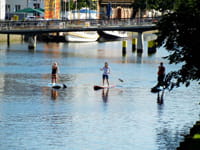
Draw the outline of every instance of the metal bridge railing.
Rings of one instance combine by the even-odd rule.
[[[5,30],[18,29],[31,28],[35,29],[40,28],[44,29],[44,28],[48,29],[55,28],[60,28],[79,27],[96,26],[94,27],[103,26],[101,27],[110,26],[135,26],[148,25],[152,25],[156,23],[159,19],[160,18],[136,18],[134,19],[96,19],[78,20],[40,20],[22,21],[0,21],[0,30]]]

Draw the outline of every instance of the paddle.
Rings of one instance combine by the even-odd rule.
[[[58,80],[63,84],[61,84],[63,89],[66,88],[68,87],[62,82],[64,82],[62,78],[61,78],[59,74],[58,75]],[[58,87],[54,86],[54,88],[58,89],[62,87],[60,86],[56,86]]]
[[[121,82],[124,82],[124,80],[120,78],[117,79]],[[113,79],[114,78],[117,78],[116,75],[112,74]]]
[[[121,82],[123,82],[125,81],[120,78],[117,79]]]

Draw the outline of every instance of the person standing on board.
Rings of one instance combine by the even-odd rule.
[[[57,62],[54,62],[52,66],[52,83],[57,83],[58,75],[59,70]]]
[[[109,77],[110,71],[110,67],[109,67],[107,62],[105,62],[104,67],[99,70],[103,71],[103,77],[102,75],[103,81],[103,87],[104,85],[105,79],[107,82],[108,87],[109,85]]]
[[[163,64],[163,62],[161,62],[158,68],[158,74],[157,72],[158,76],[158,82],[157,86],[163,86],[164,82],[165,74],[165,68]]]

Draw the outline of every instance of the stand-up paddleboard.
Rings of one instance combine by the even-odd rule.
[[[151,92],[154,93],[160,92],[160,91],[164,90],[164,88],[160,86],[153,86],[155,87],[151,88]]]
[[[94,88],[93,86],[94,90],[104,89],[113,88],[117,86],[115,85],[105,86],[95,85],[94,84]]]
[[[57,89],[62,89],[60,88],[64,89],[68,87],[64,84],[52,83],[47,84],[52,88]]]

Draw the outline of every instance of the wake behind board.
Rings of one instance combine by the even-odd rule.
[[[93,86],[94,90],[104,89],[113,88],[117,86],[115,85],[105,86],[95,85],[94,84],[94,88]]]
[[[64,84],[52,83],[47,84],[52,88],[56,89],[60,89],[63,88],[63,89],[68,87]]]

